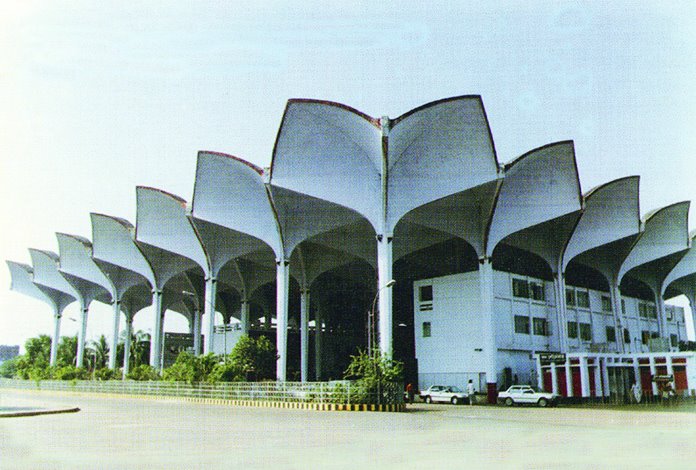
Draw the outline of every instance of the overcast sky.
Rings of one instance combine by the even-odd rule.
[[[3,204],[0,258],[30,263],[27,247],[58,251],[55,231],[91,237],[89,212],[99,212],[135,220],[135,185],[154,186],[191,199],[197,150],[208,149],[232,154],[267,167],[285,103],[290,98],[307,97],[342,102],[375,117],[395,117],[429,101],[462,94],[482,95],[500,162],[506,162],[545,143],[574,139],[583,193],[597,185],[627,175],[641,175],[641,213],[679,201],[696,199],[696,133],[693,129],[696,105],[696,7],[694,2],[629,2],[625,1],[547,2],[448,2],[312,2],[136,2],[144,5],[123,6],[125,2],[22,2],[0,2],[0,194]],[[9,271],[0,267],[0,344],[23,344],[26,338],[53,331],[49,306],[9,290]],[[94,303],[87,336],[110,335],[111,307]],[[172,313],[165,324],[168,331],[186,331],[186,322]],[[151,311],[136,315],[135,328],[149,329]],[[76,334],[77,322],[63,321],[63,335]],[[67,307],[65,317],[78,318],[78,306]],[[691,227],[696,227],[696,208],[690,209]]]

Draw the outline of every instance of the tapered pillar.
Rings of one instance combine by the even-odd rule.
[[[112,335],[111,351],[109,357],[109,369],[117,369],[116,357],[117,345],[118,347],[119,331],[120,318],[121,310],[120,312],[121,303],[120,299],[115,299],[112,304],[113,310],[113,320]]]
[[[393,339],[392,290],[389,288],[384,288],[392,279],[392,239],[391,235],[377,235],[378,259],[378,284],[377,289],[379,312],[378,318],[379,332],[379,342],[381,353],[387,357],[391,357],[393,352]]]
[[[655,302],[657,314],[658,325],[660,338],[668,338],[669,336],[667,332],[666,321],[666,317],[664,301],[658,288],[655,298]]]
[[[658,394],[658,389],[657,384],[653,379],[657,373],[656,365],[655,360],[655,356],[651,354],[649,357],[649,365],[651,377],[652,387],[652,392],[653,396],[657,396]]]
[[[88,312],[88,306],[83,303],[81,305],[81,313],[79,330],[78,335],[78,340],[76,362],[77,367],[83,367],[86,337],[87,320]]]
[[[616,336],[617,352],[622,353],[626,351],[626,346],[624,342],[624,336],[623,331],[624,327],[621,318],[622,314],[621,295],[618,283],[613,279],[610,286],[610,292]]]
[[[210,277],[206,279],[205,294],[205,300],[204,311],[207,316],[205,329],[206,335],[204,345],[204,355],[214,351],[214,337],[215,315],[215,307],[217,283],[217,279],[214,277]]]
[[[50,365],[55,367],[57,359],[57,352],[60,339],[60,330],[62,313],[56,308],[54,312],[54,330],[52,339],[51,343],[50,360]]]
[[[323,337],[321,311],[319,306],[315,312],[315,379],[320,382],[322,378],[322,345]]]
[[[159,358],[161,354],[161,340],[162,318],[162,292],[156,289],[153,293],[153,300],[152,304],[154,312],[150,353],[150,365],[159,370]]]
[[[243,334],[248,335],[250,328],[250,306],[248,300],[243,299],[241,303],[241,325]]]
[[[277,271],[276,276],[277,280],[276,307],[277,322],[276,339],[277,352],[278,356],[276,374],[278,381],[286,381],[287,349],[288,304],[289,278],[289,263],[283,258],[277,260]]]
[[[567,318],[567,310],[565,294],[565,281],[563,272],[559,269],[554,275],[554,291],[556,299],[556,313],[558,328],[557,327],[559,348],[562,353],[568,353]],[[560,266],[563,263],[559,263]]]
[[[552,381],[552,393],[559,395],[558,378],[557,374],[556,363],[552,362],[550,366],[551,377]]]
[[[566,357],[565,367],[566,393],[567,396],[570,397],[574,396],[573,384],[572,377],[572,370],[570,360],[570,358]]]
[[[124,343],[123,373],[123,379],[125,379],[128,374],[130,370],[130,350],[131,346],[132,324],[132,318],[127,313],[126,318],[126,323]]]
[[[589,377],[588,362],[587,357],[583,356],[580,359],[580,368],[581,390],[581,397],[590,397],[590,388]]]
[[[300,341],[301,358],[301,382],[308,382],[308,351],[309,345],[308,324],[309,310],[310,294],[308,289],[302,289],[301,294],[300,330],[301,342]]]
[[[193,345],[194,355],[199,356],[201,353],[201,320],[202,322],[201,313],[199,308],[195,308],[193,315],[194,315],[193,322]]]
[[[479,263],[480,305],[480,316],[482,319],[482,334],[484,338],[484,355],[488,403],[495,404],[497,400],[497,356],[496,331],[495,316],[493,310],[493,268],[491,258],[480,258]]]

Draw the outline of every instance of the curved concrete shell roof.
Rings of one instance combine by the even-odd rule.
[[[191,206],[191,213],[197,226],[203,231],[214,231],[214,227],[205,228],[205,222],[235,231],[232,248],[230,254],[240,256],[263,248],[264,244],[271,248],[277,257],[282,255],[283,249],[273,208],[270,203],[262,175],[262,170],[249,163],[235,157],[219,153],[201,151],[198,156],[193,198]]]
[[[563,272],[574,258],[579,257],[578,261],[601,271],[610,282],[617,276],[619,268],[627,255],[633,242],[640,231],[639,192],[639,176],[631,176],[612,181],[592,189],[584,197],[584,208],[579,221],[566,247],[563,259]]]
[[[59,272],[59,256],[51,251],[34,249],[29,249],[33,267],[33,280],[39,287],[43,286],[64,293],[74,299],[80,299],[80,295]]]
[[[365,217],[378,233],[391,233],[402,216],[417,207],[497,178],[498,167],[493,143],[480,96],[462,96],[430,103],[411,111],[392,121],[387,118],[377,120],[341,104],[315,100],[289,100],[276,141],[272,162],[271,183],[273,188],[282,188],[351,209]]]
[[[109,279],[115,290],[116,298],[121,299],[132,288],[139,285],[143,285],[147,288],[148,283],[147,278],[135,271],[102,259],[104,257],[112,259],[119,254],[112,251],[118,248],[118,244],[112,246],[112,240],[115,234],[112,232],[114,224],[118,226],[123,227],[130,225],[127,221],[108,216],[101,214],[91,213],[91,218],[93,242],[92,247],[92,256],[94,261]],[[148,288],[146,289],[148,293],[147,297],[150,297]]]
[[[158,282],[152,267],[135,241],[135,230],[132,224],[126,220],[106,215],[98,215],[100,230],[98,232],[99,243],[95,245],[93,253],[94,260],[107,262],[134,272],[146,279],[152,289],[158,288]]]
[[[114,290],[113,284],[99,268],[92,258],[92,246],[88,239],[77,236],[57,232],[56,236],[58,241],[60,256],[60,266],[59,270],[73,287],[86,299],[94,299],[106,303],[111,303]]]
[[[646,283],[657,294],[662,293],[662,282],[688,248],[689,241],[688,234],[688,218],[689,202],[680,202],[651,212],[644,217],[644,230],[636,240],[629,254],[621,267],[618,277],[619,283],[627,273]]]
[[[163,289],[167,282],[175,276],[188,270],[197,268],[204,270],[194,260],[176,252],[166,249],[177,245],[177,241],[181,241],[183,247],[190,253],[196,250],[190,238],[179,237],[175,230],[178,224],[169,220],[162,212],[172,208],[166,206],[174,201],[185,208],[185,200],[164,192],[158,189],[145,187],[136,187],[137,198],[136,227],[135,239],[139,247],[145,256],[155,274],[158,289]],[[163,198],[160,194],[167,194],[170,198]],[[198,248],[202,256],[202,248]]]
[[[664,280],[662,294],[669,298],[682,294],[693,300],[696,293],[696,231],[690,232],[690,245],[688,251],[679,261],[669,273]]]
[[[580,186],[575,157],[573,141],[564,141],[547,145],[527,153],[505,166],[505,174],[491,219],[486,249],[487,255],[491,257],[497,245],[503,241],[541,256],[549,265],[554,272],[558,270],[560,258],[566,243],[576,225],[582,207]]]
[[[31,267],[25,264],[11,261],[6,261],[11,275],[11,284],[10,289],[23,294],[29,296],[47,303],[53,308],[56,313],[60,314],[68,305],[76,300],[74,297],[69,294],[49,287],[36,285],[33,280],[33,271]]]

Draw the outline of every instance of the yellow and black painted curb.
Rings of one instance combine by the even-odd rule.
[[[93,397],[116,398],[132,398],[161,401],[178,401],[191,403],[263,408],[292,409],[312,411],[388,412],[402,412],[406,410],[405,404],[343,404],[321,403],[287,402],[252,400],[222,399],[214,398],[172,396],[160,395],[122,394],[78,391],[34,389],[2,389],[6,391],[11,390],[19,392],[36,392],[40,393],[47,392],[64,395],[83,395]]]

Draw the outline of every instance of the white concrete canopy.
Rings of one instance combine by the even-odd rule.
[[[623,262],[628,255],[634,241],[639,234],[641,226],[639,204],[639,176],[632,176],[615,180],[592,189],[584,197],[584,207],[581,217],[564,251],[562,269],[564,273],[570,262],[575,260],[602,273],[609,284],[615,326],[615,331],[621,331],[623,327],[620,315],[622,311],[620,290],[619,271]],[[565,315],[563,315],[561,329],[564,334],[562,339],[565,343],[567,336]],[[618,341],[619,352],[624,350],[624,341]]]
[[[657,310],[660,335],[664,337],[666,328],[663,296],[664,290],[664,283],[668,275],[686,253],[689,247],[688,218],[689,202],[680,202],[648,213],[644,218],[644,230],[636,240],[629,254],[621,267],[618,277],[619,283],[627,275],[641,281],[649,287],[654,294]]]
[[[50,366],[56,365],[57,354],[57,350],[60,338],[60,323],[63,310],[71,303],[76,300],[71,294],[49,287],[35,284],[33,280],[33,269],[28,265],[11,261],[6,261],[11,274],[11,284],[10,289],[16,291],[47,303],[52,307],[54,318],[54,330],[52,338],[50,356]]]
[[[98,300],[104,303],[114,304],[115,312],[114,318],[119,319],[120,309],[118,302],[114,302],[116,293],[112,282],[101,270],[92,258],[92,245],[89,240],[79,236],[57,233],[60,256],[60,266],[59,271],[80,295],[80,301],[82,309],[78,339],[77,358],[77,364],[81,366],[84,355],[84,351],[86,340],[86,330],[88,318],[88,310],[92,300]],[[113,348],[110,355],[110,367],[115,369],[115,351]],[[119,334],[117,328],[115,334]]]
[[[689,302],[693,321],[692,325],[696,328],[696,231],[690,232],[690,246],[688,251],[679,261],[665,279],[663,283],[663,296],[667,299],[681,295],[686,296]]]

